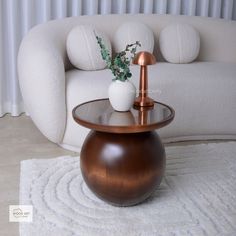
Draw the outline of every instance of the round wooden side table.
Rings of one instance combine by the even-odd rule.
[[[101,99],[84,103],[75,107],[73,111],[74,120],[81,125],[91,129],[91,130],[83,144],[80,156],[81,160],[80,164],[83,177],[86,183],[93,193],[101,199],[111,204],[118,206],[128,206],[137,204],[148,198],[151,194],[160,184],[165,168],[165,150],[158,135],[155,130],[167,125],[174,119],[174,110],[170,107],[161,103],[155,102],[153,109],[149,109],[142,108],[138,110],[133,108],[128,112],[117,112],[113,110],[108,99]]]

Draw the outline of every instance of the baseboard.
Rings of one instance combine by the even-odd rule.
[[[204,140],[202,141],[209,140],[236,140],[236,135],[195,135],[193,136],[184,136],[176,137],[166,138],[162,138],[162,142],[165,143],[169,143],[185,141],[199,141]]]
[[[64,149],[75,152],[79,154],[80,154],[81,150],[81,147],[76,147],[71,145],[65,144],[61,143],[63,144],[57,144]]]

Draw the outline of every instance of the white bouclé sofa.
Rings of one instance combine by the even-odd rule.
[[[107,97],[107,90],[112,78],[111,72],[106,69],[95,71],[86,71],[75,69],[69,61],[66,51],[66,38],[72,28],[80,24],[86,24],[93,25],[107,34],[112,42],[115,31],[123,23],[127,21],[136,21],[143,22],[153,31],[155,39],[154,54],[158,59],[156,64],[149,67],[149,89],[156,92],[150,94],[155,100],[166,103],[173,107],[176,112],[175,120],[168,126],[158,131],[164,141],[211,139],[236,139],[236,26],[236,22],[210,18],[182,16],[160,15],[121,15],[85,16],[56,20],[34,27],[23,40],[18,54],[18,71],[21,90],[26,108],[36,126],[48,139],[67,149],[79,151],[88,130],[75,123],[71,113],[74,106],[86,101]],[[158,40],[160,32],[164,27],[174,22],[187,23],[193,26],[200,33],[200,54],[194,62],[186,64],[174,64],[166,62],[160,54]],[[132,81],[138,88],[139,76],[139,67],[134,65],[130,67],[133,74]]]

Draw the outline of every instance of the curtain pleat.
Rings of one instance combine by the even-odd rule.
[[[140,0],[127,0],[127,12],[132,14],[136,14],[140,12]]]
[[[155,0],[154,3],[154,13],[163,14],[167,13],[167,0]]]
[[[5,111],[3,107],[4,99],[3,90],[4,86],[4,82],[3,77],[4,79],[3,66],[3,37],[0,37],[0,117],[4,115]],[[0,36],[3,36],[3,21],[2,6],[2,2],[0,2]]]
[[[35,8],[34,6],[34,2],[31,0],[22,0],[21,7],[20,6],[22,14],[21,19],[21,23],[22,35],[24,36],[28,31],[35,23],[35,16],[34,12],[33,12]]]
[[[217,18],[220,18],[221,16],[221,2],[223,1],[219,0],[211,0],[210,3],[210,9],[209,16]]]
[[[154,13],[165,14],[177,14],[204,16],[208,16],[218,18],[223,18],[229,20],[236,20],[236,0],[0,0],[0,117],[7,113],[11,113],[14,117],[23,112],[25,112],[19,88],[16,65],[17,61],[17,55],[20,42],[25,34],[35,25],[41,23],[46,22],[52,19],[57,19],[72,16],[86,15],[103,14],[123,14],[128,13],[135,14],[139,13],[150,14]]]
[[[82,15],[82,0],[70,0],[69,3],[69,8],[68,15],[71,16],[77,16]]]
[[[107,14],[111,14],[111,9],[112,5],[110,0],[101,0],[100,3],[99,8],[100,6],[100,10],[99,13],[104,15]]]
[[[232,19],[235,20],[236,20],[236,1],[234,1],[233,8],[233,12]]]
[[[185,3],[185,5],[183,9],[183,14],[187,15],[192,16],[196,15],[196,4],[197,0],[191,0],[183,2]]]
[[[83,0],[82,3],[82,15],[93,15],[98,14],[98,0]]]
[[[55,19],[59,19],[67,17],[67,0],[56,0],[52,1],[52,8],[53,18]]]
[[[126,11],[126,0],[121,0],[119,1],[112,1],[113,5],[113,11],[111,12],[118,14],[124,14]]]
[[[36,7],[41,10],[38,10],[42,13],[40,14],[39,15],[39,20],[41,23],[49,21],[51,17],[51,0],[41,0],[40,4],[37,5],[40,5]]]
[[[234,0],[225,0],[223,1],[223,5],[222,12],[223,10],[222,16],[223,18],[228,20],[232,19],[233,11],[232,13],[233,9],[233,6]]]
[[[169,0],[168,3],[168,13],[171,14],[175,15],[179,15],[181,13],[180,9],[181,11],[181,0]]]
[[[2,78],[4,87],[2,88],[3,94],[3,100],[1,101],[2,109],[5,113],[10,113],[14,116],[18,116],[22,112],[23,108],[22,99],[20,93],[19,86],[16,69],[17,65],[17,54],[22,33],[21,27],[21,23],[19,11],[20,7],[20,1],[8,0],[3,4],[4,10],[2,8],[4,28],[1,37],[2,35],[4,45],[3,46],[3,57],[4,59],[3,64],[4,70],[4,74]]]
[[[150,14],[153,13],[153,0],[149,0],[149,1],[142,0],[141,3],[141,10],[143,11],[140,11],[146,14]]]
[[[208,16],[209,6],[209,0],[198,0],[197,3],[197,15],[202,16],[206,16],[204,17]]]

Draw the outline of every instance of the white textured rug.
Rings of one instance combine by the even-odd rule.
[[[236,236],[236,142],[229,143],[207,144],[173,147],[166,148],[167,160],[166,175],[160,187],[149,200],[137,206],[120,208],[109,205],[96,198],[88,189],[83,181],[80,171],[78,158],[66,156],[47,160],[29,160],[21,162],[20,204],[33,204],[34,210],[33,223],[20,223],[20,236],[187,236]]]

